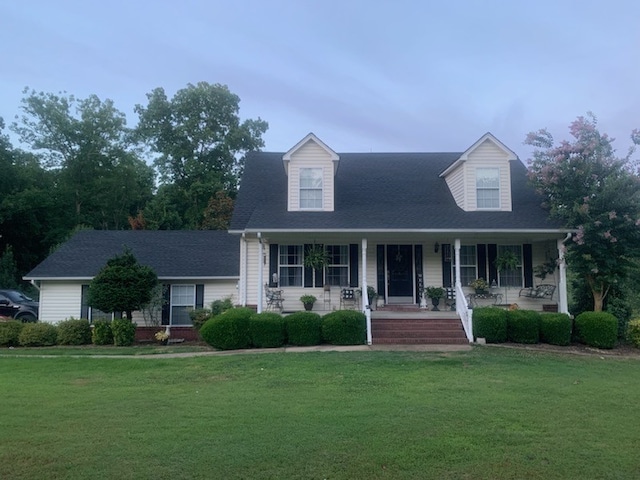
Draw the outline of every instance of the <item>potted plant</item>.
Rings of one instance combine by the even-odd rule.
[[[315,244],[311,245],[305,250],[303,263],[305,267],[313,268],[315,270],[319,270],[323,269],[328,264],[329,260],[329,256],[323,245]]]
[[[477,278],[477,279],[473,281],[468,285],[472,288],[475,289],[475,293],[478,294],[485,294],[488,292],[489,284],[482,278]]]
[[[431,311],[439,311],[438,305],[439,305],[440,298],[444,297],[445,290],[441,287],[432,286],[428,286],[425,290],[425,295],[429,298],[431,298],[433,307]]]
[[[300,300],[304,306],[305,310],[309,311],[312,310],[314,303],[318,300],[315,296],[308,294],[300,296]]]

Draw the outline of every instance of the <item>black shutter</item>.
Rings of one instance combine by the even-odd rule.
[[[380,297],[385,297],[385,249],[384,245],[377,245],[376,255],[377,273],[377,292]]]
[[[89,289],[89,285],[81,285],[81,306],[80,319],[89,319],[88,293]]]
[[[350,276],[350,287],[359,287],[358,267],[359,269],[358,254],[358,244],[350,244],[349,247]]]
[[[452,257],[453,253],[451,244],[442,244],[442,278],[443,286],[448,288],[452,287],[452,275],[451,271],[452,263]]]
[[[313,279],[314,273],[312,268],[310,267],[304,266],[304,287],[313,287]],[[312,248],[312,244],[304,244],[304,246],[303,251],[305,255]]]
[[[199,309],[203,308],[204,294],[204,285],[202,284],[196,284],[195,301],[196,303],[194,308]]]
[[[269,277],[268,281],[269,287],[276,287],[278,286],[277,282],[274,282],[274,274],[278,274],[278,266],[279,248],[278,244],[269,244]]]
[[[170,319],[170,311],[171,307],[170,303],[171,295],[171,285],[167,284],[162,284],[163,292],[162,315],[162,325],[169,325]]]
[[[523,254],[523,260],[524,282],[524,287],[533,287],[533,277],[532,254],[532,244],[523,244],[522,248]]]
[[[498,273],[496,268],[495,263],[497,256],[497,244],[487,244],[488,258],[488,263],[489,277],[487,280],[489,284],[493,283],[495,280],[496,284],[498,280]]]
[[[415,297],[417,303],[419,303],[424,289],[423,268],[423,254],[422,245],[415,245],[415,252],[414,259],[415,263],[416,279],[416,293]]]
[[[489,276],[487,270],[487,244],[476,244],[477,264],[478,272],[477,277],[482,278],[490,283]]]

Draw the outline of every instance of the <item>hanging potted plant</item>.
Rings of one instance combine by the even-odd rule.
[[[428,286],[425,290],[425,295],[429,298],[431,298],[433,307],[431,311],[439,311],[438,305],[439,305],[440,298],[444,297],[445,290],[441,287],[432,286]]]
[[[501,254],[497,256],[494,262],[496,269],[499,273],[509,270],[513,270],[517,269],[518,265],[518,257],[510,250],[504,250]],[[507,287],[505,284],[505,303],[507,303]]]
[[[325,249],[323,245],[314,244],[311,245],[305,250],[303,263],[305,267],[313,268],[315,270],[322,270],[329,262],[329,254]]]

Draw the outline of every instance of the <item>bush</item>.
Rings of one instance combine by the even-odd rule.
[[[92,336],[92,343],[96,345],[113,345],[113,333],[111,327],[111,322],[106,320],[96,320],[93,325]]]
[[[212,315],[211,310],[202,308],[204,309],[198,309],[192,310],[188,313],[192,322],[193,328],[199,331],[206,321],[210,319]]]
[[[57,341],[57,327],[53,324],[42,322],[36,323],[28,323],[24,325],[19,335],[19,341],[20,345],[33,347],[40,346],[48,346],[55,345]]]
[[[485,338],[488,343],[502,343],[507,341],[507,312],[499,308],[491,307],[482,307],[480,308],[474,308],[472,317],[473,325],[473,332],[474,338]]]
[[[361,312],[353,310],[340,310],[325,315],[322,320],[322,336],[327,343],[335,345],[357,345],[366,343],[366,316]]]
[[[78,319],[70,318],[61,322],[57,325],[58,329],[58,335],[57,342],[61,345],[81,345],[90,344],[92,341],[92,334],[90,325],[88,320],[84,319]]]
[[[575,331],[578,341],[592,347],[610,349],[615,346],[617,338],[618,322],[615,316],[606,312],[583,312],[575,318]]]
[[[287,343],[291,345],[302,346],[319,345],[322,341],[322,318],[316,313],[308,311],[301,311],[289,315],[284,318],[287,337]]]
[[[571,340],[572,322],[569,315],[561,313],[545,313],[540,316],[540,341],[549,344],[563,346],[569,345]]]
[[[12,320],[0,322],[0,346],[6,346],[10,347],[19,345],[19,336],[24,324],[19,321]]]
[[[628,322],[627,337],[632,344],[636,347],[640,348],[640,319],[634,319]]]
[[[111,329],[113,336],[113,344],[117,346],[129,346],[133,344],[135,340],[136,324],[126,318],[114,319],[111,323]]]
[[[216,300],[211,303],[211,315],[216,316],[223,313],[228,310],[235,308],[230,297],[227,298]]]
[[[530,344],[539,343],[540,331],[540,313],[530,310],[513,310],[507,312],[507,337],[508,341],[517,343]]]
[[[275,348],[283,346],[285,342],[285,333],[283,317],[278,313],[264,312],[266,313],[254,314],[250,317],[250,333],[252,345],[259,348]]]
[[[250,348],[251,343],[250,332],[250,318],[255,312],[248,308],[233,308],[206,321],[200,330],[200,334],[204,341],[216,348],[223,350]]]

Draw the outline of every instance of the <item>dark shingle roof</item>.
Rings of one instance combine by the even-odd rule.
[[[526,168],[520,161],[511,161],[512,197],[513,210],[509,212],[494,212],[488,211],[466,212],[457,206],[441,173],[460,157],[462,153],[353,153],[341,154],[335,180],[335,212],[287,212],[287,179],[282,159],[283,153],[257,152],[248,155],[231,225],[231,231],[287,229],[298,230],[373,230],[390,229],[451,230],[470,229],[479,231],[488,230],[558,229],[561,225],[548,219],[548,214],[540,205],[542,200],[527,183]]]
[[[239,273],[239,237],[222,231],[116,231],[84,230],[77,233],[24,277],[28,279],[49,278],[89,278],[95,276],[111,257],[123,252],[124,247],[128,247],[140,263],[151,267],[160,278],[172,278],[193,277],[197,278],[218,277],[237,277]]]

